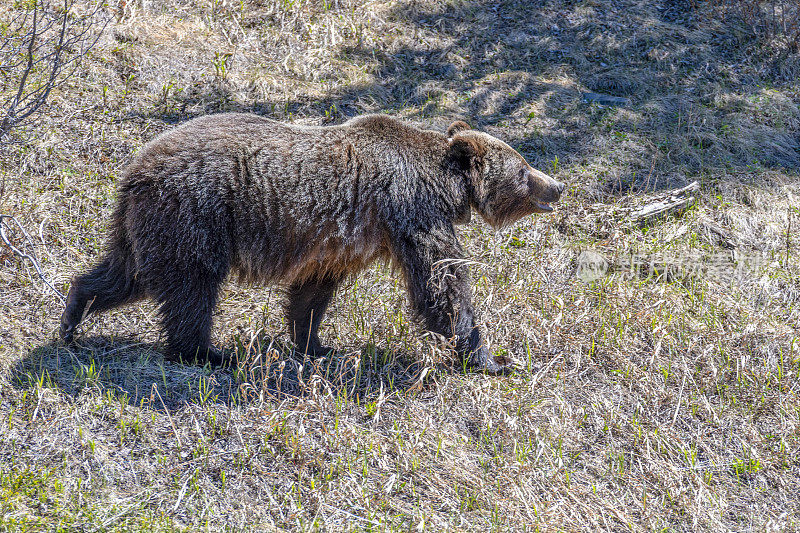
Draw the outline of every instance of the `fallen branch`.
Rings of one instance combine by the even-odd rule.
[[[16,255],[22,259],[26,259],[30,261],[38,275],[49,289],[58,297],[62,304],[66,304],[66,297],[51,283],[43,272],[34,254],[24,252],[13,244],[6,233],[7,229],[11,227],[6,220],[11,221],[16,226],[16,230],[21,233],[28,245],[32,248],[34,247],[31,237],[22,224],[14,216],[0,214],[0,238],[7,247]]]
[[[699,190],[699,183],[696,180],[685,187],[671,191],[665,196],[654,202],[647,204],[631,215],[633,221],[643,225],[664,217],[667,215],[681,212],[690,206],[695,203],[695,197],[689,194]]]

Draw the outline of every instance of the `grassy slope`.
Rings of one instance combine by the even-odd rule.
[[[87,321],[81,346],[67,350],[54,340],[61,307],[24,262],[0,250],[0,529],[60,527],[139,529],[277,527],[287,529],[484,529],[800,530],[800,340],[798,336],[798,241],[790,227],[799,228],[800,57],[753,43],[744,27],[711,14],[634,0],[566,2],[468,1],[367,2],[168,2],[122,2],[100,43],[73,81],[55,95],[35,143],[4,152],[0,170],[6,182],[0,212],[17,215],[32,234],[42,266],[60,288],[99,254],[116,176],[134,151],[153,135],[190,116],[227,110],[247,110],[298,123],[336,122],[363,112],[385,112],[439,129],[457,116],[512,143],[535,165],[571,185],[555,214],[528,219],[497,235],[478,220],[460,231],[474,261],[476,300],[494,348],[516,356],[525,370],[504,379],[461,373],[408,320],[402,289],[390,271],[377,266],[341,290],[326,322],[324,337],[341,350],[334,360],[304,366],[272,349],[269,335],[283,332],[277,290],[229,286],[219,310],[215,340],[247,361],[237,373],[162,363],[158,329],[152,304],[133,306]],[[642,229],[627,223],[626,209],[643,204],[653,188],[681,185],[694,178],[703,184],[698,204],[685,214]],[[621,269],[589,284],[579,279],[578,256],[593,248],[622,265],[633,255],[655,260],[669,271],[661,278]],[[630,97],[631,107],[607,108],[585,103],[580,96],[586,89]]]

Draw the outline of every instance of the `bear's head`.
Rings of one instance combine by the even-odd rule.
[[[532,168],[519,153],[502,141],[490,135],[473,130],[464,122],[456,121],[448,129],[447,134],[452,162],[467,176],[470,202],[473,208],[491,225],[497,228],[505,226],[533,213],[545,213],[553,210],[550,204],[558,201],[565,186],[544,173]]]

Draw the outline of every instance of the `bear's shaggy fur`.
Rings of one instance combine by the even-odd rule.
[[[517,152],[495,137],[472,130],[459,120],[445,134],[417,129],[384,115],[363,116],[333,127],[291,126],[251,114],[222,114],[195,119],[162,134],[146,145],[125,170],[110,226],[107,254],[89,271],[73,279],[61,325],[61,336],[69,343],[79,322],[87,313],[103,311],[148,296],[157,300],[167,340],[166,357],[173,359],[200,357],[222,364],[222,356],[209,346],[210,328],[220,285],[231,271],[247,280],[287,286],[286,312],[291,336],[298,349],[314,355],[327,353],[316,332],[338,283],[377,260],[390,260],[403,272],[414,311],[426,328],[453,340],[458,353],[471,365],[490,372],[501,371],[506,361],[490,357],[475,321],[468,270],[459,260],[464,256],[453,225],[468,221],[473,208],[491,224],[499,228],[531,213],[551,211],[548,203],[557,201],[564,185],[530,167]]]

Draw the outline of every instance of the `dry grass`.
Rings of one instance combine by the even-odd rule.
[[[336,122],[362,112],[383,111],[441,129],[457,115],[510,142],[539,167],[571,185],[556,214],[528,219],[499,234],[478,221],[460,230],[472,259],[477,303],[494,349],[517,357],[523,369],[509,378],[464,374],[410,323],[402,289],[390,271],[377,266],[339,291],[322,335],[340,351],[330,361],[297,361],[284,354],[278,291],[228,285],[217,316],[215,342],[237,353],[240,368],[216,370],[163,363],[153,305],[131,306],[87,321],[78,346],[66,348],[55,342],[60,305],[27,264],[0,247],[0,529],[509,530],[663,530],[800,531],[800,273],[796,232],[800,225],[799,55],[743,38],[742,30],[681,2],[604,1],[545,2],[301,0],[176,2],[131,0],[113,5],[114,20],[76,78],[54,95],[36,142],[2,151],[0,212],[17,216],[29,231],[42,267],[59,288],[100,253],[118,172],[145,140],[186,117],[226,110],[247,110],[294,122]],[[683,215],[641,229],[626,222],[627,209],[644,204],[652,190],[696,179],[703,185],[699,202]],[[586,249],[601,252],[611,265],[607,273],[590,281],[579,258]],[[631,107],[611,108],[583,102],[585,90],[630,97]]]

